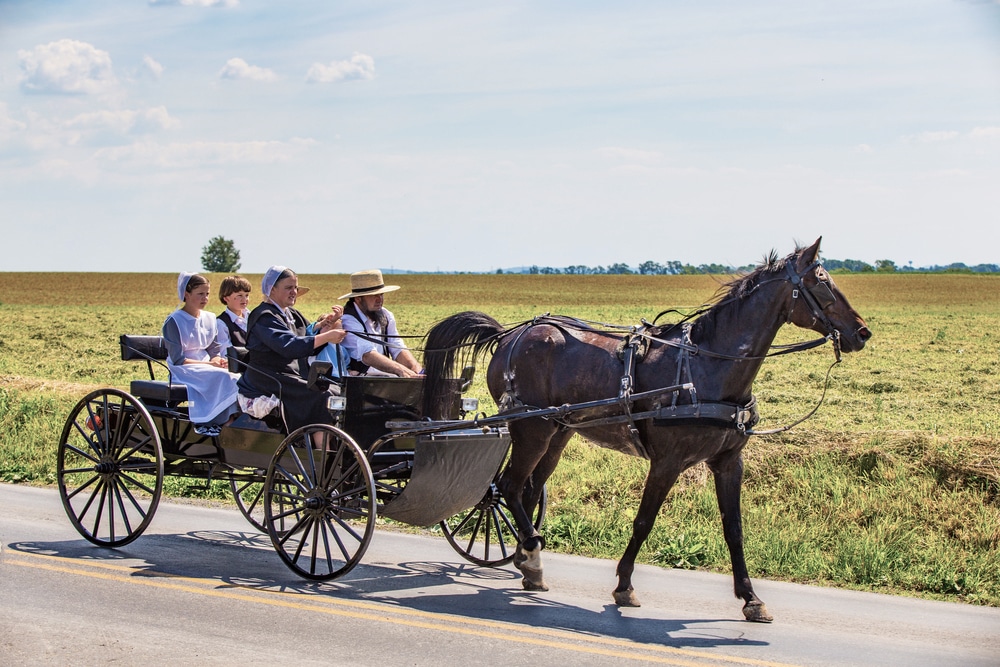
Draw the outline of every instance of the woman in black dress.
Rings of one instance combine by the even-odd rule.
[[[265,300],[250,312],[247,324],[247,366],[238,383],[240,395],[249,399],[274,396],[280,400],[284,422],[288,432],[310,424],[334,424],[334,419],[326,407],[330,392],[311,389],[307,386],[308,358],[328,343],[340,343],[347,334],[339,326],[341,312],[339,307],[319,319],[314,325],[315,335],[306,335],[307,319],[294,306],[298,295],[306,292],[305,288],[299,288],[297,274],[284,266],[271,266],[264,275],[262,290]]]

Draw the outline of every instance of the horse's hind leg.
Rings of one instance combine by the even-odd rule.
[[[744,600],[743,612],[746,619],[755,622],[771,622],[773,618],[762,601],[755,594],[748,573],[744,555],[741,510],[740,504],[743,469],[742,456],[738,451],[722,459],[708,462],[714,476],[718,504],[721,514],[725,541],[730,552],[734,581],[734,590],[735,596]]]
[[[522,423],[511,426],[513,445],[510,463],[499,481],[499,487],[517,524],[520,539],[515,554],[513,564],[523,573],[522,585],[525,590],[538,591],[547,591],[548,587],[544,580],[541,558],[544,540],[534,527],[531,515],[540,498],[542,487],[555,468],[570,437],[570,433],[543,423],[532,428],[530,424]]]
[[[638,512],[633,522],[633,532],[628,545],[617,567],[618,584],[613,593],[616,604],[620,606],[636,607],[640,606],[631,582],[635,561],[639,550],[651,531],[658,513],[664,502],[668,493],[678,478],[680,470],[675,463],[660,459],[651,462]]]

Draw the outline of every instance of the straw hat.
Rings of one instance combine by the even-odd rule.
[[[350,276],[351,292],[338,298],[344,299],[384,293],[398,290],[400,286],[392,285],[385,285],[381,271],[377,269],[371,269],[354,273]]]

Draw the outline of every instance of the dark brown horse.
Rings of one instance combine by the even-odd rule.
[[[449,377],[462,349],[474,357],[493,348],[487,376],[488,387],[503,414],[511,414],[512,455],[498,485],[517,523],[520,542],[513,562],[522,571],[524,589],[545,591],[540,554],[545,543],[530,519],[546,482],[574,431],[597,445],[650,459],[650,466],[630,541],[617,567],[618,584],[613,597],[619,606],[639,606],[631,581],[636,554],[650,532],[661,505],[682,471],[704,461],[713,473],[725,540],[730,552],[736,597],[744,599],[743,615],[750,621],[768,622],[773,619],[754,591],[745,565],[740,500],[743,466],[742,453],[756,419],[751,387],[779,329],[787,323],[814,330],[833,341],[837,354],[861,350],[872,333],[818,262],[819,240],[779,260],[774,253],[752,273],[726,284],[710,307],[679,325],[645,327],[630,338],[639,344],[628,345],[623,335],[601,331],[570,318],[539,318],[507,330],[486,314],[465,312],[438,322],[428,334],[425,351],[427,414],[435,399],[439,378]],[[600,404],[554,418],[529,417],[532,408],[592,402]]]

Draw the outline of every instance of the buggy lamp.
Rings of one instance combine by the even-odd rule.
[[[477,398],[471,398],[463,397],[461,400],[461,407],[462,411],[467,412],[475,412],[478,408],[479,402]]]
[[[329,396],[327,403],[327,407],[330,412],[343,412],[346,408],[346,397],[340,396]]]

